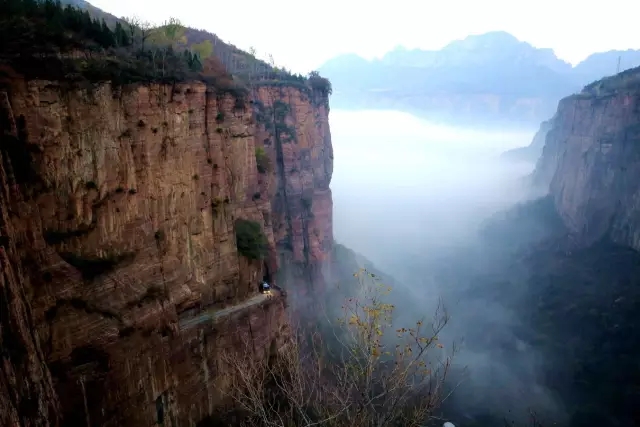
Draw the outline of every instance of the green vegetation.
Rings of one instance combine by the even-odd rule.
[[[104,14],[108,21],[94,17],[99,14],[94,7],[91,12],[52,0],[0,0],[0,67],[5,63],[27,77],[74,82],[87,82],[110,81],[119,85],[140,82],[174,82],[192,79],[204,81],[222,92],[242,98],[247,95],[250,87],[264,85],[280,85],[297,87],[311,96],[315,93],[325,97],[332,93],[329,81],[314,73],[307,78],[278,67],[256,58],[255,51],[247,53],[223,42],[213,34],[185,27],[176,18],[171,18],[158,28],[136,18],[113,19]]]
[[[233,81],[222,67],[216,67],[214,59],[206,57],[212,53],[211,42],[189,43],[185,34],[186,28],[173,18],[156,28],[134,19],[118,21],[111,27],[104,21],[92,18],[89,12],[51,0],[1,0],[0,5],[0,50],[3,62],[29,77],[55,79],[74,82],[83,81],[111,81],[115,84],[158,81],[168,83],[190,79],[202,80],[223,92],[229,92],[238,96],[244,96],[248,93],[246,88]]]
[[[262,230],[260,224],[254,221],[242,219],[238,219],[235,223],[236,242],[239,253],[249,259],[261,259],[267,254],[268,243],[267,239]]]
[[[320,76],[319,72],[313,70],[309,75],[308,81],[310,85],[313,90],[321,93],[323,97],[327,97],[332,94],[332,86],[329,80]]]
[[[267,107],[262,103],[258,101],[254,102],[254,112],[257,123],[261,124],[271,135],[277,143],[287,143],[296,142],[296,128],[287,124],[286,119],[291,112],[291,105],[278,99],[273,102],[272,107]]]
[[[301,200],[302,206],[308,211],[310,211],[312,207],[313,200],[311,196],[310,195],[306,195],[301,198]]]
[[[255,156],[257,167],[259,173],[264,174],[271,171],[271,161],[263,147],[256,147],[255,152]]]
[[[228,70],[249,85],[257,87],[263,86],[280,87],[295,87],[312,99],[316,99],[315,95],[319,95],[325,103],[327,98],[332,92],[331,85],[328,79],[321,77],[317,71],[313,71],[306,77],[300,74],[293,73],[283,67],[277,67],[272,55],[268,55],[269,62],[258,59],[256,49],[252,47],[246,52],[220,44],[215,54]]]
[[[635,92],[640,91],[640,67],[627,70],[615,75],[598,80],[584,87],[583,91],[578,95],[593,95],[599,97],[605,97],[614,95],[621,91],[631,91]]]

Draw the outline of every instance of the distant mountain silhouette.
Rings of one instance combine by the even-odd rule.
[[[492,32],[481,35],[476,35],[452,42],[439,51],[397,48],[378,59],[368,61],[354,54],[342,55],[329,60],[319,68],[320,73],[332,80],[334,91],[332,106],[340,108],[382,108],[397,109],[426,115],[435,119],[469,121],[481,123],[487,121],[538,126],[541,121],[552,117],[559,99],[579,90],[585,85],[606,75],[615,74],[620,56],[620,71],[640,65],[640,51],[615,51],[593,54],[575,67],[557,57],[551,49],[539,49],[505,32]]]

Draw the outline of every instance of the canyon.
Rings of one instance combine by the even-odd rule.
[[[530,148],[538,150],[541,137],[545,145],[529,180],[536,194],[541,188],[547,195],[518,206],[492,222],[493,230],[487,230],[483,248],[503,246],[492,255],[484,258],[480,272],[495,257],[493,270],[497,277],[482,282],[486,292],[502,293],[504,307],[519,307],[518,320],[522,326],[517,336],[532,345],[544,359],[538,378],[564,408],[555,414],[554,422],[571,426],[608,425],[634,425],[638,423],[637,401],[640,397],[636,386],[639,373],[636,361],[640,346],[637,332],[638,316],[637,307],[640,302],[638,267],[640,260],[638,237],[637,176],[639,163],[640,67],[591,83],[578,93],[561,99],[554,117],[542,125]]]
[[[143,48],[132,42],[125,55],[106,57],[75,51],[66,52],[95,76],[78,80],[76,75],[47,78],[46,55],[36,56],[30,73],[1,63],[0,76],[0,422],[2,426],[207,426],[212,416],[232,405],[227,393],[234,382],[226,363],[237,354],[248,353],[258,362],[276,355],[290,343],[295,323],[313,310],[336,279],[353,275],[352,266],[371,264],[334,241],[331,182],[334,158],[329,120],[330,83],[316,76],[302,77],[279,72],[214,38],[215,55],[230,74],[249,73],[245,91],[220,83],[235,78],[228,74],[193,79],[194,69],[175,67],[177,77],[164,78],[172,49],[161,48],[162,61],[148,60]],[[639,70],[631,70],[598,82],[561,101],[554,117],[543,124],[526,158],[543,151],[531,180],[549,196],[522,207],[496,222],[508,231],[480,249],[484,257],[458,256],[441,282],[451,290],[467,279],[475,285],[484,279],[488,297],[503,298],[514,288],[531,290],[518,319],[536,325],[539,333],[521,337],[552,355],[590,355],[561,361],[546,373],[562,388],[580,378],[591,394],[575,403],[577,418],[591,420],[615,411],[628,425],[635,415],[628,402],[637,402],[637,392],[614,379],[637,374],[633,339],[634,309],[640,299],[633,291],[638,235],[635,177],[637,162]],[[433,109],[474,112],[476,102],[492,114],[513,113],[532,121],[545,114],[536,100],[517,101],[513,111],[499,97],[479,95],[471,101],[434,97]],[[477,317],[470,324],[476,345],[509,350],[517,362],[517,348],[486,332],[487,319]],[[529,256],[513,269],[514,249],[506,243],[521,238],[523,234]],[[124,84],[124,75],[144,63],[156,75]],[[436,267],[418,258],[417,276],[429,276]],[[262,279],[276,285],[270,298],[257,291]],[[625,250],[605,248],[582,256],[603,241],[622,246]],[[591,351],[609,336],[633,337],[606,342],[607,351]],[[115,79],[94,77],[116,64]],[[401,296],[404,312],[410,299],[420,301],[409,293]],[[113,53],[114,36],[101,52]],[[493,410],[489,398],[478,405]],[[613,398],[597,393],[599,385]],[[486,274],[490,263],[496,274]]]
[[[328,117],[328,94],[306,85],[254,85],[249,96],[238,96],[198,81],[117,85],[106,81],[80,86],[67,82],[28,78],[12,71],[0,81],[0,108],[2,131],[0,174],[1,353],[0,384],[0,424],[10,426],[86,425],[94,426],[161,425],[172,426],[196,425],[225,403],[224,353],[250,348],[257,358],[268,357],[286,344],[290,334],[285,306],[305,287],[286,278],[301,277],[311,287],[324,283],[321,265],[329,261],[333,244],[331,182],[333,158]],[[250,221],[263,231],[268,249],[263,259],[242,255],[235,240],[239,221]],[[264,277],[278,285],[272,298],[264,298],[257,289]],[[278,269],[292,272],[278,277]]]

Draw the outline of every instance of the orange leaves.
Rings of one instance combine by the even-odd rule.
[[[386,301],[386,295],[391,291],[391,287],[376,282],[376,275],[368,272],[363,268],[354,273],[361,286],[355,296],[345,299],[343,323],[349,330],[349,334],[352,339],[349,343],[350,354],[357,358],[364,358],[367,369],[374,370],[390,368],[393,375],[416,375],[426,377],[433,374],[431,370],[427,368],[430,357],[427,353],[431,347],[444,348],[438,341],[437,336],[423,336],[425,323],[422,319],[416,322],[410,327],[393,328],[396,337],[385,337],[386,329],[392,325],[395,306]],[[369,277],[373,282],[366,282]],[[429,322],[428,327],[434,326]]]

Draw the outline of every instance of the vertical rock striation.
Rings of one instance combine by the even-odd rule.
[[[562,100],[547,136],[542,156],[538,163],[534,176],[539,183],[548,185],[556,207],[566,225],[580,244],[590,244],[604,238],[640,250],[640,191],[636,182],[640,174],[640,69],[633,69],[587,86],[581,93]]]
[[[249,101],[195,82],[171,85],[150,84],[116,88],[106,82],[81,89],[60,82],[11,79],[0,85],[2,136],[0,147],[0,263],[1,317],[0,420],[3,425],[37,425],[137,426],[142,425],[193,426],[223,403],[222,392],[227,386],[221,352],[248,344],[259,358],[281,347],[289,335],[284,299],[278,296],[267,300],[257,295],[259,280],[283,267],[315,280],[332,246],[331,189],[332,155],[327,99],[310,89],[287,87],[261,87],[256,92],[254,105],[269,109],[277,126],[268,126],[249,106]],[[234,223],[238,218],[259,222],[270,246],[265,261],[247,259],[237,251]],[[275,166],[267,173],[258,173],[255,148],[263,147]],[[283,287],[293,289],[300,283],[286,282]]]
[[[308,297],[311,292],[318,293],[326,281],[322,274],[322,266],[329,260],[333,243],[332,216],[332,195],[329,187],[333,170],[333,152],[328,119],[329,109],[327,95],[306,87],[263,85],[254,90],[254,107],[258,124],[257,140],[269,155],[273,165],[272,182],[272,193],[273,229],[278,251],[282,277],[296,297]]]

